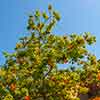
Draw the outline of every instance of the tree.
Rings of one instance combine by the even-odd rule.
[[[53,9],[51,5],[49,5],[48,8],[48,13],[37,10],[31,15],[29,15],[27,30],[29,31],[29,35],[24,37],[21,37],[16,45],[14,53],[3,52],[4,56],[5,56],[6,60],[5,64],[1,66],[0,73],[0,99],[3,100],[79,100],[79,94],[84,94],[94,89],[100,89],[100,64],[99,60],[97,60],[95,55],[88,51],[86,47],[87,45],[91,45],[96,42],[95,36],[93,36],[88,32],[86,32],[80,35],[75,34],[75,33],[68,35],[59,36],[52,33],[52,30],[56,24],[60,19],[60,16],[58,12]],[[57,64],[66,64],[70,64],[68,68],[60,70],[58,69]]]

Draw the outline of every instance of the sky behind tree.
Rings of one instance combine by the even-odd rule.
[[[0,64],[4,63],[4,59],[2,54],[2,50],[3,51],[13,52],[13,48],[14,49],[19,37],[24,35],[28,33],[26,30],[27,22],[28,15],[34,11],[34,10],[39,9],[42,11],[42,10],[46,10],[47,11],[48,4],[52,4],[54,8],[55,9],[60,12],[61,16],[61,20],[60,21],[55,28],[54,33],[60,35],[65,33],[67,34],[76,33],[80,34],[84,32],[90,32],[97,37],[97,41],[96,45],[93,45],[92,48],[88,48],[98,57],[96,58],[100,58],[100,45],[99,47],[100,41],[100,4],[100,0],[1,0],[0,5]]]

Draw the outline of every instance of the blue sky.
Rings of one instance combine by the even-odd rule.
[[[99,49],[100,37],[100,0],[1,0],[0,3],[0,64],[4,62],[4,59],[2,55],[2,51],[6,50],[7,51],[12,52],[19,37],[22,36],[27,33],[26,29],[26,25],[28,16],[27,15],[36,9],[40,9],[43,10],[43,9],[47,10],[47,7],[49,3],[53,5],[54,8],[60,12],[62,18],[60,22],[58,24],[55,30],[55,33],[58,34],[62,34],[67,33],[69,34],[74,32],[77,33],[90,32],[96,36],[97,38],[97,43],[91,49],[96,55],[99,59],[100,55],[100,47]]]

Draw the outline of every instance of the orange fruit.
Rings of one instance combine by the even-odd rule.
[[[100,72],[99,72],[97,77],[98,79],[99,81],[100,79]]]
[[[25,96],[25,100],[30,100],[30,96]]]
[[[67,84],[68,82],[68,80],[62,80],[65,81],[63,82]]]
[[[96,98],[92,99],[93,100],[100,100],[100,97],[94,97]]]
[[[71,44],[70,45],[69,44],[67,48],[69,49],[72,49],[73,47],[73,45]]]
[[[16,88],[16,84],[12,83],[10,86],[10,88],[13,92]]]
[[[53,75],[50,79],[53,81],[57,80],[56,79]]]

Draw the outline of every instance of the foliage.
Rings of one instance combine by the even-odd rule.
[[[60,16],[58,12],[53,9],[51,5],[48,6],[48,12],[50,13],[42,12],[38,11],[40,10],[36,10],[35,13],[29,16],[27,28],[30,34],[28,36],[22,37],[20,38],[18,43],[16,44],[15,51],[14,53],[10,54],[6,52],[3,52],[4,56],[5,56],[6,60],[5,64],[0,68],[0,99],[3,100],[79,100],[79,94],[85,94],[92,90],[100,89],[100,61],[95,58],[97,57],[87,50],[87,45],[91,45],[96,42],[95,36],[93,36],[88,32],[78,35],[74,33],[69,35],[65,35],[61,36],[55,35],[52,32],[52,30],[58,21],[60,21]],[[57,66],[57,64],[68,64],[72,65],[65,69],[59,70]],[[93,85],[96,84],[95,86]]]

